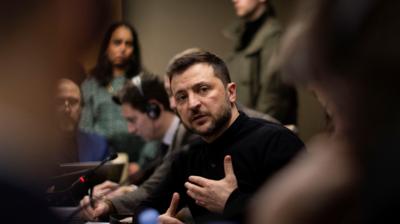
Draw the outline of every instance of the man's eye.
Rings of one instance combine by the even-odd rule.
[[[204,91],[203,92],[208,90],[208,88],[206,87],[202,87],[201,86],[200,91]]]
[[[203,86],[199,88],[199,92],[202,93],[206,93],[209,89],[207,86]]]
[[[179,94],[175,96],[175,100],[179,103],[184,101],[185,99],[186,101],[186,97],[187,98],[185,94]]]
[[[72,106],[74,106],[78,104],[78,100],[76,99],[69,99],[69,104]]]

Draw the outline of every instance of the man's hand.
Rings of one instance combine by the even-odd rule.
[[[129,192],[133,191],[137,189],[137,186],[133,185],[125,186],[120,186],[119,184],[107,180],[107,181],[95,186],[93,189],[93,195],[95,198],[110,199],[117,197]]]
[[[81,210],[80,215],[84,220],[97,221],[98,217],[105,215],[109,213],[110,209],[109,205],[103,201],[97,201],[93,207],[90,206],[90,200],[89,196],[85,196],[80,202],[80,207],[82,208],[82,212]]]
[[[111,199],[115,197],[120,196],[129,192],[133,191],[137,188],[135,185],[125,186],[121,186],[118,184],[110,181],[106,181],[101,184],[97,185],[93,188],[93,198],[96,200],[94,208],[89,205],[90,201],[90,197],[86,196],[80,201],[80,205],[82,208],[81,217],[86,220],[96,221],[99,216],[106,215],[110,212],[110,205],[104,202],[103,199]]]
[[[187,194],[197,202],[195,203],[207,209],[212,212],[222,213],[225,206],[226,202],[231,194],[237,187],[237,181],[234,172],[232,164],[231,156],[227,155],[224,159],[224,166],[225,176],[223,179],[216,181],[197,176],[190,176],[189,181],[184,184],[187,189]]]
[[[175,217],[177,212],[177,208],[179,203],[179,195],[178,193],[174,193],[169,207],[165,213],[159,216],[159,220],[158,220],[160,224],[183,224],[181,221],[176,218]]]

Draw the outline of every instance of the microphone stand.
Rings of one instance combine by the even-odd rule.
[[[71,190],[73,187],[79,183],[83,183],[88,182],[93,175],[95,174],[96,170],[103,166],[106,162],[113,160],[119,156],[115,153],[113,153],[111,154],[103,160],[102,160],[100,164],[99,164],[95,167],[94,168],[87,171],[86,174],[85,174],[81,176],[71,184],[71,186],[66,190]]]
[[[67,224],[80,212],[89,206],[95,207],[92,205],[95,205],[96,202],[102,200],[104,196],[108,195],[117,190],[121,188],[119,187],[126,185],[124,184],[130,183],[130,178],[128,177],[123,181],[115,188],[109,189],[106,191],[100,196],[92,196],[91,200],[90,198],[90,203],[79,207],[70,214],[65,220],[65,224]]]
[[[59,193],[62,193],[71,192],[74,188],[76,186],[80,183],[82,183],[89,184],[92,177],[98,169],[104,165],[106,163],[118,157],[117,153],[111,153],[111,154],[101,161],[98,165],[91,169],[89,169],[82,175],[76,180],[66,189]],[[93,186],[89,185],[89,195],[92,207],[94,207],[93,192]],[[76,214],[74,211],[72,214],[68,216],[66,220],[69,222]]]

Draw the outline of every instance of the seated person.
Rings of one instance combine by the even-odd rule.
[[[282,126],[258,119],[252,118],[238,111],[236,104],[236,84],[230,81],[229,74],[224,62],[216,56],[208,52],[201,51],[186,54],[175,59],[170,65],[167,72],[170,80],[171,90],[176,106],[176,110],[182,122],[189,129],[202,137],[187,150],[177,155],[174,159],[167,175],[146,200],[142,202],[137,210],[137,214],[147,207],[151,207],[165,213],[158,218],[161,223],[181,223],[176,217],[178,209],[184,206],[188,206],[196,222],[215,221],[227,221],[242,222],[248,201],[264,182],[290,161],[303,146],[302,141],[294,134]]]
[[[59,161],[60,163],[75,162],[100,161],[107,157],[109,153],[106,139],[103,137],[96,134],[84,132],[78,128],[82,105],[81,96],[79,86],[70,79],[62,79],[58,81],[56,96],[56,106],[59,124],[59,128],[64,142],[64,146],[60,152]]]
[[[132,192],[132,187],[119,187],[117,183],[106,182],[94,188],[94,196],[105,199],[97,202],[94,208],[87,206],[89,202],[89,197],[83,198],[81,202],[82,211],[81,215],[84,219],[91,220],[96,220],[99,216],[103,216],[112,213],[131,213],[136,206],[144,199],[148,197],[164,177],[168,171],[171,163],[170,156],[181,151],[186,149],[183,147],[196,138],[192,133],[188,132],[174,112],[170,107],[168,96],[164,88],[163,83],[158,77],[153,75],[143,74],[132,79],[132,82],[127,84],[114,99],[118,104],[122,105],[122,115],[127,120],[128,126],[128,131],[133,134],[141,136],[144,140],[156,140],[161,141],[159,148],[158,155],[155,160],[131,177],[131,181],[142,183],[138,189]],[[117,188],[117,191],[110,193]]]

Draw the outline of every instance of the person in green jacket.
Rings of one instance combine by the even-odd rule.
[[[297,124],[297,93],[295,88],[291,85],[284,83],[280,74],[278,66],[271,60],[277,53],[277,47],[279,43],[281,31],[281,27],[275,16],[274,9],[269,0],[232,0],[238,20],[224,31],[224,35],[235,42],[235,46],[234,50],[227,60],[227,64],[233,81],[237,83],[238,95],[238,101],[245,106],[270,115],[277,119],[284,125]]]

